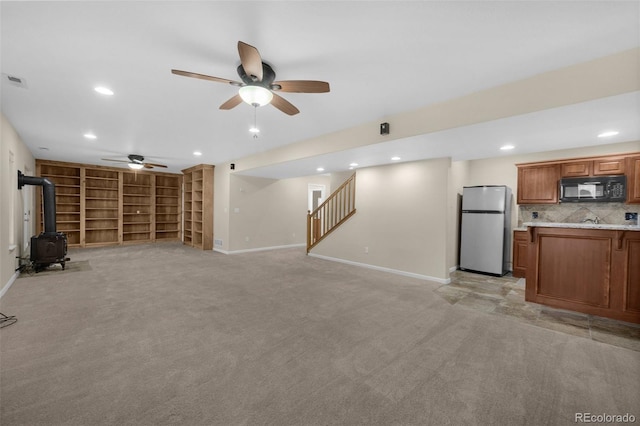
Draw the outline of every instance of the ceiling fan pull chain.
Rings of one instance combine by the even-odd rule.
[[[253,104],[252,104],[254,108],[254,125],[248,130],[253,134],[253,138],[256,139],[258,138],[258,134],[260,131],[257,126],[257,108],[260,104],[255,103]]]

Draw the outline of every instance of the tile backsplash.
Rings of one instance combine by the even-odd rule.
[[[633,224],[625,219],[625,213],[640,211],[640,204],[610,203],[562,203],[560,204],[518,205],[518,226],[521,227],[523,222],[547,222],[570,223],[578,223],[582,222],[586,219],[592,219],[599,218],[599,222],[605,224],[626,225]],[[538,217],[534,219],[533,215],[534,211],[538,213]]]

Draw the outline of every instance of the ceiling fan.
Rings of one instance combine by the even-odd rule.
[[[102,161],[109,161],[116,162],[127,163],[130,168],[135,170],[139,170],[143,168],[151,169],[155,167],[166,168],[168,167],[165,165],[153,163],[144,162],[144,157],[140,155],[131,154],[127,156],[128,160],[108,159],[103,158]]]
[[[296,115],[300,111],[292,104],[274,92],[311,93],[324,93],[330,91],[329,83],[323,81],[307,80],[293,80],[275,81],[275,72],[271,66],[263,62],[258,50],[254,47],[238,40],[238,50],[241,63],[236,69],[241,81],[237,81],[190,72],[172,69],[172,74],[212,81],[226,83],[240,88],[238,93],[221,105],[219,109],[228,110],[234,108],[243,101],[255,107],[271,103],[276,108],[289,115]]]

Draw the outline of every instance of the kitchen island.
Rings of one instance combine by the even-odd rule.
[[[526,223],[528,240],[525,300],[532,302],[547,305],[555,308],[564,309],[640,324],[640,227],[623,225],[554,223]]]

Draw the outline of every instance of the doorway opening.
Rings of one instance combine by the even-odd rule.
[[[320,206],[325,199],[325,195],[326,187],[325,185],[315,184],[308,184],[308,209],[311,213],[319,206]]]

